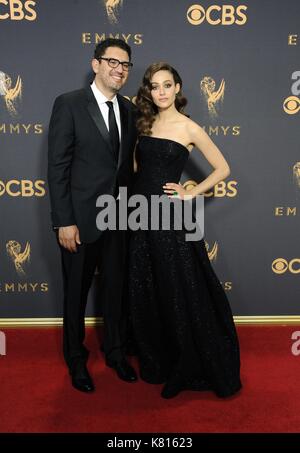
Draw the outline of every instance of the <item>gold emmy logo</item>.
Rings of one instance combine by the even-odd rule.
[[[123,39],[127,44],[142,45],[143,43],[143,34],[138,33],[132,34],[134,33],[99,33],[83,32],[81,38],[82,44],[97,44],[108,38]]]
[[[20,282],[0,282],[0,293],[12,293],[10,294],[17,293],[37,293],[39,292],[44,293],[48,292],[49,288],[49,283],[47,282],[23,282],[18,281]]]
[[[298,188],[300,188],[300,162],[297,162],[293,167],[293,177],[294,181]]]
[[[200,89],[202,93],[206,100],[209,114],[212,118],[216,118],[218,115],[217,110],[217,106],[220,102],[222,103],[224,99],[225,82],[223,78],[218,89],[216,91],[216,82],[212,77],[206,76],[200,81]]]
[[[104,0],[104,4],[106,9],[106,11],[109,21],[111,24],[115,24],[118,23],[118,18],[119,10],[122,6],[123,4],[123,0]]]
[[[43,124],[38,124],[26,123],[28,124],[13,122],[15,123],[1,123],[0,126],[0,134],[8,134],[15,135],[26,134],[24,135],[34,134],[38,135],[43,133]]]
[[[288,45],[292,46],[296,46],[298,43],[298,35],[296,34],[290,34],[292,35],[288,35]]]
[[[241,126],[237,125],[229,126],[217,125],[213,124],[215,125],[202,125],[202,128],[206,131],[209,136],[213,136],[213,135],[217,136],[221,135],[223,136],[227,136],[231,135],[233,136],[237,136],[241,134]]]
[[[190,24],[195,26],[202,24],[206,20],[207,23],[214,26],[219,25],[244,25],[247,21],[247,17],[245,13],[247,9],[247,5],[240,5],[236,7],[232,5],[227,4],[221,5],[210,5],[206,10],[202,5],[196,4],[192,4],[188,9],[186,15],[187,19]]]
[[[293,115],[298,113],[300,109],[300,100],[298,96],[295,96],[293,95],[286,98],[283,103],[283,108],[286,114]]]
[[[6,245],[6,248],[8,256],[10,257],[14,264],[17,274],[22,277],[26,275],[23,266],[30,261],[30,245],[27,241],[25,248],[23,252],[21,252],[21,244],[14,240],[10,240]]]
[[[12,86],[12,81],[11,77],[4,73],[5,72],[0,71],[0,94],[4,99],[7,110],[11,116],[17,115],[17,109],[16,107],[17,101],[21,100],[22,94],[22,81],[19,75],[14,86]]]
[[[282,217],[284,216],[289,217],[293,216],[294,218],[297,214],[297,207],[295,206],[292,207],[288,206],[276,206],[274,210],[274,215],[278,217]]]
[[[209,249],[209,245],[207,241],[205,241],[205,245],[208,255],[210,261],[212,261],[216,260],[218,251],[218,246],[217,242],[214,243],[210,251]]]

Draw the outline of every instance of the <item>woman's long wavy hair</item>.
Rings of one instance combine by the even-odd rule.
[[[140,135],[151,135],[152,133],[151,129],[156,115],[158,113],[158,109],[152,100],[151,91],[152,88],[151,81],[155,73],[161,70],[169,71],[172,75],[175,83],[180,85],[180,89],[175,100],[175,107],[179,112],[184,114],[184,108],[187,104],[187,99],[181,94],[182,84],[182,80],[177,71],[167,63],[163,62],[157,62],[159,63],[154,63],[148,67],[144,75],[142,85],[139,89],[136,99],[136,103],[138,110],[137,128]]]

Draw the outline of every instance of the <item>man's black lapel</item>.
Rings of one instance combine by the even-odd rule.
[[[119,154],[118,164],[118,168],[123,160],[127,157],[125,155],[126,153],[127,146],[128,140],[128,111],[123,100],[123,98],[121,95],[117,95],[118,102],[120,111],[121,127],[121,140]]]
[[[111,152],[113,152],[110,140],[109,132],[108,131],[104,120],[96,100],[92,91],[90,87],[87,90],[87,95],[88,101],[87,108],[91,117],[96,125]]]

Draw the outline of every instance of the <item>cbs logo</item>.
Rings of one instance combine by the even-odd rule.
[[[274,273],[279,274],[283,274],[288,271],[292,273],[293,274],[299,274],[300,272],[300,258],[295,258],[289,261],[283,258],[278,258],[273,261],[272,265],[272,269]]]
[[[211,191],[204,194],[205,197],[209,197],[213,196],[217,198],[226,197],[227,197],[231,198],[236,196],[237,194],[237,190],[236,185],[237,187],[237,181],[229,181],[227,182],[221,181],[213,187]]]
[[[30,21],[34,21],[37,17],[37,13],[33,8],[36,4],[36,2],[31,0],[22,1],[20,0],[0,0],[0,20],[4,20],[8,19],[10,20],[19,21],[24,19]]]
[[[205,198],[206,197],[212,197],[210,196],[219,197],[235,197],[237,194],[237,188],[236,190],[237,182],[235,181],[231,181],[227,182],[221,181],[213,187],[211,191],[204,193]],[[187,180],[183,185],[184,189],[189,190],[190,190],[197,185],[196,181],[192,180]]]
[[[46,191],[45,190],[45,181],[41,180],[32,181],[30,180],[11,180],[6,182],[6,183],[0,180],[0,196],[2,196],[6,193],[8,195],[12,197],[41,197],[45,196]]]
[[[205,11],[204,7],[198,4],[193,4],[195,5],[190,6],[187,12],[187,19],[191,25],[199,25],[206,20],[210,25],[234,25],[232,24],[240,25],[244,25],[247,21],[247,17],[245,13],[247,9],[247,5],[240,5],[236,7],[232,5],[211,5]]]

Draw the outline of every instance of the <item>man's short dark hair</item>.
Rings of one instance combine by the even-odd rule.
[[[94,52],[94,58],[98,60],[101,57],[105,54],[106,49],[110,47],[117,47],[127,52],[128,56],[129,56],[129,60],[131,60],[131,49],[129,45],[123,40],[121,39],[109,38],[102,41],[98,44],[97,45]]]

